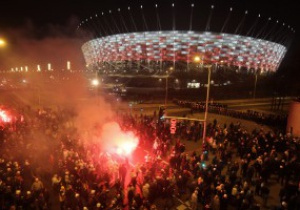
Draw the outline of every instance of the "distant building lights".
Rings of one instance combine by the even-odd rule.
[[[67,70],[71,70],[71,62],[69,61],[67,61]]]

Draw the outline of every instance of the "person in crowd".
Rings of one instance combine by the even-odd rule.
[[[197,210],[198,208],[198,192],[196,189],[192,194],[190,201],[191,207],[192,210]]]
[[[35,178],[34,181],[31,186],[31,192],[33,192],[34,196],[34,197],[38,197],[42,192],[44,189],[44,185],[42,181],[38,178]]]

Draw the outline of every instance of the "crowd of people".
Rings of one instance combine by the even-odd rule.
[[[212,102],[214,103],[209,103],[209,104],[208,108],[210,113],[214,113],[216,114],[228,116],[240,119],[249,120],[255,122],[259,124],[270,126],[278,129],[285,130],[285,128],[287,121],[287,115],[285,114],[278,114],[268,113],[251,110],[243,111],[231,109],[229,109],[227,105],[222,103]],[[204,112],[205,110],[205,106],[206,106],[205,102],[198,102],[179,100],[175,100],[174,102],[178,105],[182,107],[190,108],[192,113],[197,112]]]
[[[21,209],[29,210],[36,209],[40,210],[53,209],[58,206],[61,210],[132,209],[174,209],[180,200],[184,199],[190,202],[190,208],[194,210],[200,209],[226,210],[231,208],[240,210],[259,209],[260,203],[255,196],[260,196],[263,201],[262,205],[267,206],[270,190],[270,180],[276,178],[282,187],[278,196],[279,204],[277,208],[282,210],[287,209],[293,210],[300,207],[300,160],[298,156],[300,149],[299,138],[279,132],[265,131],[259,128],[250,132],[244,129],[239,122],[235,123],[219,125],[217,119],[207,125],[207,138],[201,148],[197,148],[193,151],[186,151],[185,142],[199,138],[198,134],[201,130],[201,125],[186,121],[178,121],[175,135],[170,135],[170,124],[166,121],[158,122],[156,114],[150,115],[132,115],[128,113],[120,114],[116,119],[123,130],[131,130],[140,138],[139,147],[148,150],[147,155],[133,164],[126,158],[117,157],[102,150],[101,145],[83,138],[89,138],[93,134],[83,136],[72,122],[76,114],[68,110],[54,109],[33,110],[27,106],[23,110],[24,119],[10,124],[3,124],[0,131],[0,209],[6,210]]]

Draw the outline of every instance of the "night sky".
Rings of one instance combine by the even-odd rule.
[[[84,68],[84,62],[80,47],[84,41],[76,32],[76,28],[81,21],[93,15],[111,10],[116,12],[118,8],[125,11],[128,6],[132,8],[138,8],[142,5],[144,5],[146,15],[146,8],[150,8],[157,3],[160,7],[164,7],[164,11],[172,10],[170,4],[175,3],[176,10],[176,22],[179,26],[185,24],[183,16],[189,17],[191,11],[176,5],[190,5],[194,3],[195,7],[209,10],[211,5],[215,5],[215,12],[212,17],[215,18],[220,14],[217,9],[227,12],[231,6],[234,12],[243,14],[246,10],[254,17],[261,13],[261,18],[266,20],[270,17],[279,21],[279,23],[285,23],[295,30],[294,36],[290,36],[290,44],[288,48],[288,52],[279,69],[278,74],[285,80],[295,82],[300,78],[300,26],[299,15],[300,7],[295,0],[276,1],[266,0],[230,0],[216,1],[210,0],[206,1],[194,0],[159,0],[155,1],[149,0],[53,0],[44,1],[28,0],[11,0],[3,2],[0,8],[0,37],[5,39],[9,45],[4,49],[0,49],[0,70],[4,70],[24,65],[33,66],[37,64],[52,63],[53,67],[63,68],[67,59],[71,61],[74,68]],[[166,18],[161,13],[162,24],[171,25]],[[239,18],[235,18],[229,25],[237,24]],[[197,25],[203,24],[199,18],[199,23],[196,19],[192,24]],[[200,18],[201,14],[197,14],[196,8],[193,15]],[[154,19],[148,18],[149,25],[153,24]],[[227,17],[223,15],[222,22]]]

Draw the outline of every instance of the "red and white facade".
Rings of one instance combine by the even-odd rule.
[[[163,62],[167,61],[172,62],[181,62],[190,63],[194,62],[195,56],[199,56],[202,64],[218,64],[257,69],[264,71],[276,71],[285,55],[287,51],[286,47],[277,43],[245,36],[232,34],[188,31],[153,31],[149,32],[140,32],[112,35],[91,40],[85,43],[82,47],[83,54],[87,65],[93,65],[101,63],[128,62],[149,61]]]

